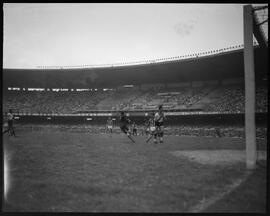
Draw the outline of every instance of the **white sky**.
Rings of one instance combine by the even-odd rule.
[[[243,4],[154,4],[144,3],[136,4],[110,3],[96,4],[91,3],[87,4],[64,4],[60,3],[56,4],[25,4],[10,3],[4,5],[4,35],[3,68],[37,68],[37,66],[59,66],[109,64],[161,58],[184,55],[243,44]]]

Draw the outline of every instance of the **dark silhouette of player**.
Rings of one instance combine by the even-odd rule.
[[[13,136],[16,137],[14,127],[13,128],[14,116],[12,110],[13,109],[9,109],[9,112],[7,113],[8,125],[8,129],[3,132],[4,135],[7,131],[9,134],[9,136]]]
[[[137,136],[138,135],[137,132],[137,126],[135,122],[133,122],[132,127],[132,132],[133,136]]]
[[[217,137],[221,137],[220,128],[218,127],[215,128],[216,134],[219,136]]]
[[[130,130],[129,130],[128,126],[131,122],[126,116],[124,112],[122,112],[124,111],[120,112],[120,118],[119,120],[120,124],[120,128],[123,133],[125,133],[132,142],[135,143],[135,142],[131,136]]]

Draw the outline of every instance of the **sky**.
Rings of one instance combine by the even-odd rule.
[[[196,53],[224,48],[243,44],[243,4],[178,4],[122,3],[82,3],[78,4],[72,3],[22,3],[4,3],[3,8],[4,13],[3,38],[3,68],[36,68],[40,66],[66,66],[110,64],[157,59]]]

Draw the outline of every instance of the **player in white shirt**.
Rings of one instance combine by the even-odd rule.
[[[157,132],[154,119],[155,114],[153,112],[153,117],[149,119],[147,126],[149,129],[149,133],[148,135],[147,133],[148,137],[146,141],[146,142],[150,142],[149,141],[153,136],[155,136],[155,138],[154,142],[156,143],[156,134]]]
[[[111,134],[112,133],[113,125],[113,121],[111,117],[109,117],[107,121],[107,132],[108,130]]]

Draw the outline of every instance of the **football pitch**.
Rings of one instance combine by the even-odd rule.
[[[135,136],[136,144],[132,143],[124,134],[97,134],[73,132],[31,131],[25,131],[17,132],[18,138],[3,136],[3,143],[5,166],[5,203],[2,211],[18,212],[266,212],[266,141],[261,139],[258,143],[258,166],[253,172],[247,172],[245,162],[245,139],[237,138],[192,137],[170,136],[164,136],[164,143],[153,144],[152,139],[149,143],[145,143],[146,136]]]

